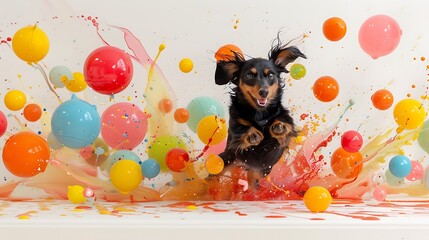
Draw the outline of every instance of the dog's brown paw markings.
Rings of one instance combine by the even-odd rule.
[[[290,134],[291,133],[293,128],[292,127],[290,124],[282,122],[278,120],[275,120],[273,124],[272,124],[270,128],[270,132],[272,137],[276,138],[281,146],[286,146],[288,143],[290,139],[289,133]]]
[[[251,147],[251,146],[255,146],[259,144],[263,139],[264,137],[262,133],[260,131],[253,127],[251,127],[242,137],[242,143],[239,148],[242,150],[245,150]]]

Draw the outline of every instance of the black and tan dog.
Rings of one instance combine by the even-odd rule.
[[[285,83],[281,76],[282,73],[288,73],[285,66],[300,57],[305,58],[304,54],[295,46],[283,45],[278,38],[277,44],[273,44],[267,59],[261,58],[254,58],[246,60],[241,54],[234,52],[235,58],[231,60],[217,62],[215,77],[216,84],[221,85],[232,83],[231,101],[229,109],[229,125],[227,143],[225,151],[219,155],[223,159],[225,166],[234,163],[245,166],[254,172],[258,177],[252,177],[257,181],[260,177],[267,176],[271,171],[273,165],[277,163],[285,150],[289,145],[291,138],[297,135],[294,122],[288,111],[282,104],[283,90]]]

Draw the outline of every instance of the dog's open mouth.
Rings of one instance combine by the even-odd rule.
[[[268,101],[268,99],[266,98],[259,98],[261,99],[257,99],[256,101],[259,106],[264,107],[267,105]]]

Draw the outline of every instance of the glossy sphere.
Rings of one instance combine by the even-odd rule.
[[[166,164],[168,168],[169,169],[174,172],[181,172],[185,167],[185,162],[189,162],[189,157],[188,152],[181,148],[173,148],[167,152],[166,159]]]
[[[358,132],[353,130],[349,130],[344,133],[341,138],[341,146],[347,151],[352,153],[357,152],[360,150],[363,144],[363,140],[362,135]]]
[[[399,127],[410,130],[420,127],[423,123],[426,116],[424,108],[422,103],[415,99],[403,99],[396,104],[393,112],[394,118]]]
[[[207,116],[202,119],[199,123],[197,129],[197,134],[200,140],[205,144],[211,145],[215,145],[219,143],[226,138],[227,134],[227,129],[225,119],[217,117],[218,116],[212,115],[211,116]]]
[[[67,194],[69,201],[75,204],[79,204],[83,203],[87,200],[85,196],[84,195],[84,190],[85,190],[82,186],[78,185],[71,185],[73,186],[68,186],[68,192]]]
[[[45,32],[36,25],[32,26],[29,26],[22,28],[15,33],[12,40],[12,48],[15,54],[21,59],[29,63],[36,63],[44,58],[47,54],[49,50],[49,40]]]
[[[380,110],[385,110],[389,109],[392,105],[394,100],[394,96],[393,95],[389,90],[385,89],[379,89],[381,90],[377,90],[371,97],[371,100],[374,107]]]
[[[89,145],[99,136],[101,124],[100,121],[100,116],[97,111],[95,106],[77,98],[74,94],[71,99],[62,103],[57,107],[52,115],[51,121],[52,125],[52,132],[57,140],[67,147],[74,149],[79,149]]]
[[[303,199],[304,199],[304,203],[308,210],[318,213],[319,212],[324,212],[330,205],[332,201],[332,198],[330,192],[326,189],[322,187],[318,186],[314,186],[314,187],[309,188],[306,192]]]
[[[347,31],[347,27],[346,24],[343,19],[342,19],[338,17],[333,17],[326,20],[323,25],[323,33],[326,38],[331,41],[338,41],[342,39],[345,35]]]
[[[95,91],[102,94],[111,95],[121,92],[128,86],[131,81],[133,74],[133,65],[129,56],[122,50],[118,48],[110,46],[105,46],[97,49],[90,53],[84,64],[84,77],[87,84]]]
[[[191,59],[187,58],[183,58],[179,63],[179,68],[182,72],[187,73],[191,72],[193,68],[193,63]]]
[[[235,60],[235,54],[233,53],[236,53],[241,56],[243,56],[243,53],[240,48],[232,44],[228,44],[221,47],[216,51],[215,56],[216,60],[219,61],[228,61]]]
[[[29,122],[34,122],[40,119],[42,114],[42,110],[40,106],[37,104],[28,104],[24,109],[23,114],[26,120],[31,121]]]
[[[289,74],[293,79],[298,80],[302,78],[306,75],[306,68],[301,64],[296,63],[291,66]]]
[[[184,123],[188,121],[189,117],[189,112],[184,108],[178,108],[174,113],[174,118],[176,122],[180,123]]]
[[[353,153],[347,152],[344,148],[340,147],[333,154],[331,160],[331,168],[336,175],[341,178],[348,179],[354,178],[358,176],[362,169],[362,164],[358,164],[362,161],[362,155],[358,152]]]
[[[6,106],[9,110],[16,111],[21,109],[25,106],[26,102],[26,96],[22,91],[18,90],[12,90],[8,92],[7,92],[4,98],[4,102]]]
[[[389,165],[389,169],[393,176],[400,178],[406,177],[410,173],[412,169],[412,166],[411,162],[408,157],[401,155],[397,155],[390,160]]]
[[[159,110],[164,113],[168,113],[172,110],[173,106],[173,104],[170,99],[163,98],[165,99],[161,99],[158,105]]]
[[[329,76],[323,76],[318,79],[314,82],[313,89],[313,93],[315,97],[319,100],[323,102],[329,102],[333,100],[338,96],[339,92],[339,85],[337,81],[333,78]]]
[[[206,159],[205,163],[205,167],[208,172],[209,173],[215,175],[221,173],[224,168],[224,161],[218,156],[213,154],[209,154]]]
[[[45,171],[50,157],[50,151],[49,146],[45,139],[32,132],[23,131],[11,136],[6,142],[3,148],[3,152],[2,156],[4,164],[9,171],[16,176],[26,178],[34,176]]]
[[[125,160],[127,159],[116,162],[111,168],[110,171],[110,177],[112,184],[116,187],[119,192],[123,194],[127,194],[137,188],[141,182],[143,178],[141,168],[139,164],[131,160]]]

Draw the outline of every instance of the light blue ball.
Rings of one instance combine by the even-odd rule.
[[[73,94],[71,99],[59,105],[53,113],[51,120],[52,128],[52,132],[57,140],[67,147],[74,149],[79,149],[89,145],[99,136],[101,124],[99,113],[97,111],[96,106],[92,105],[85,101],[79,99]]]
[[[140,165],[142,164],[141,160],[138,155],[133,152],[129,150],[119,150],[113,153],[109,156],[109,160],[111,164],[112,165],[121,160],[127,159],[125,160],[131,160],[135,162]]]
[[[62,88],[65,86],[61,79],[64,75],[69,80],[73,79],[73,77],[72,73],[67,67],[63,66],[56,66],[52,68],[49,73],[49,79],[50,81],[54,86],[58,88]]]
[[[144,176],[145,177],[150,179],[151,178],[155,178],[160,172],[160,166],[158,162],[154,159],[150,158],[146,160],[141,164],[142,172]]]
[[[406,177],[411,171],[412,169],[412,165],[410,159],[405,156],[401,155],[397,155],[390,160],[389,165],[389,169],[393,176],[400,178]]]
[[[224,109],[221,103],[216,99],[212,97],[205,96],[201,96],[193,99],[186,107],[189,113],[189,119],[187,122],[188,127],[194,132],[196,133],[199,122],[205,117],[211,115],[216,115],[221,118],[225,117]]]

